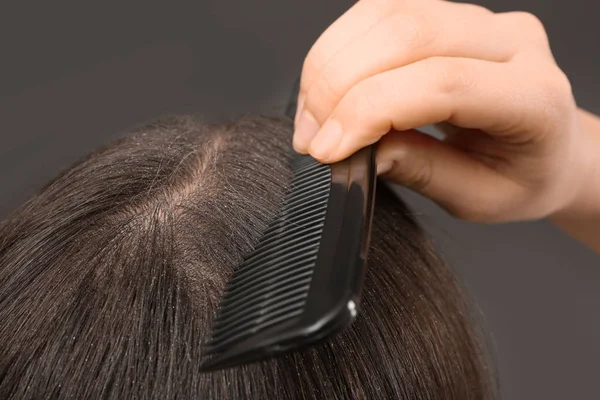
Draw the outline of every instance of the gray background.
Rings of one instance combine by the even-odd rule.
[[[278,110],[287,98],[289,87],[298,73],[304,55],[323,29],[353,3],[348,0],[198,0],[184,4],[170,2],[158,7],[149,2],[112,5],[102,1],[91,4],[46,2],[4,5],[0,15],[0,118],[2,125],[0,147],[0,218],[14,209],[60,169],[128,127],[162,114],[199,111],[211,118],[243,112]],[[426,200],[409,193],[404,193],[432,234],[444,257],[463,275],[465,284],[477,299],[493,342],[503,394],[506,399],[600,399],[600,258],[546,222],[492,226],[468,224],[450,218]],[[569,73],[580,105],[600,114],[600,46],[600,1],[488,0],[480,3],[498,11],[522,9],[534,12],[545,22],[559,63]]]

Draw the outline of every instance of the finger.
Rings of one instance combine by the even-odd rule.
[[[456,135],[462,128],[453,125],[447,122],[441,122],[439,123],[435,123],[434,125],[436,129],[447,137]]]
[[[537,94],[539,85],[521,77],[516,71],[507,70],[509,64],[501,64],[473,59],[434,57],[377,75],[359,83],[342,99],[309,146],[309,153],[323,162],[334,162],[346,158],[357,150],[375,142],[392,129],[401,131],[444,121],[465,128],[480,129],[506,140],[527,140],[523,137],[510,137],[513,132],[529,131],[531,126],[543,126],[543,117]],[[516,95],[515,87],[519,88],[520,95]]]
[[[458,127],[446,122],[443,122],[434,124],[436,128],[444,134],[443,141],[446,143],[464,150],[472,151],[480,149],[492,151],[491,146],[498,146],[498,142],[484,132],[478,129],[469,129]]]
[[[385,179],[410,188],[431,199],[457,217],[475,222],[499,222],[519,217],[511,210],[516,209],[515,202],[522,198],[525,192],[520,185],[501,175],[491,168],[475,159],[471,158],[465,153],[429,136],[413,130],[402,132],[391,132],[382,139],[377,148],[377,161],[379,172]]]
[[[530,57],[536,57],[540,56],[553,58],[548,37],[544,26],[541,20],[536,16],[527,12],[507,12],[495,14],[495,18],[498,24],[504,27],[506,32],[512,33],[513,41],[519,44],[519,56]]]
[[[315,77],[328,60],[340,51],[345,46],[350,42],[361,36],[386,15],[387,10],[378,3],[371,1],[359,1],[325,30],[313,45],[305,58],[302,70],[301,80],[298,103],[298,110],[302,109],[304,95]],[[298,119],[298,112],[295,117]]]
[[[450,3],[430,2],[422,10],[393,12],[362,36],[348,43],[327,61],[313,78],[305,96],[303,106],[317,123],[323,123],[347,91],[359,82],[371,76],[427,58],[437,56],[473,58],[491,61],[502,62],[510,60],[519,47],[518,41],[508,39],[511,35],[504,23],[499,23],[492,12],[476,6],[466,7]]]
[[[453,131],[449,129],[443,141],[447,144],[467,152],[472,156],[482,160],[486,160],[491,165],[497,165],[505,161],[506,154],[510,154],[511,150],[515,149],[514,145],[497,139],[478,129],[468,129],[455,127]]]

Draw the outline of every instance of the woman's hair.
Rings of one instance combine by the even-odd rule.
[[[287,161],[290,153],[291,122],[277,118],[247,117],[231,125],[206,126],[191,116],[164,119],[141,128],[125,138],[99,150],[66,171],[0,225],[0,399],[374,399],[489,399],[494,390],[479,338],[469,316],[469,307],[450,270],[439,260],[406,206],[381,184],[378,190],[367,274],[359,316],[350,329],[320,345],[276,359],[209,374],[199,373],[203,346],[228,275],[255,243],[280,207],[291,175]]]

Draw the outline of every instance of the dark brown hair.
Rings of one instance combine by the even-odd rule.
[[[274,118],[247,117],[231,125],[207,126],[190,116],[159,120],[92,154],[62,174],[0,225],[0,398],[19,399],[270,399],[491,399],[493,389],[483,350],[469,315],[469,307],[450,270],[439,260],[404,204],[381,184],[378,191],[368,269],[361,311],[354,325],[342,334],[318,346],[274,360],[209,374],[199,374],[202,348],[229,272],[258,241],[259,235],[279,209],[291,174],[286,160],[290,152],[291,122]]]

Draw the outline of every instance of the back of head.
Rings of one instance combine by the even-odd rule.
[[[436,258],[423,234],[404,205],[382,186],[378,189],[371,245],[361,311],[353,326],[340,335],[320,345],[273,360],[208,374],[199,374],[203,346],[229,273],[255,244],[280,207],[291,175],[287,161],[290,152],[291,122],[265,117],[246,118],[232,125],[207,126],[190,117],[168,118],[138,129],[128,137],[95,152],[65,172],[0,225],[0,397],[14,399],[68,398],[145,399],[260,399],[267,398],[286,399],[490,399],[491,383],[478,338],[470,321],[468,306],[450,271]]]

